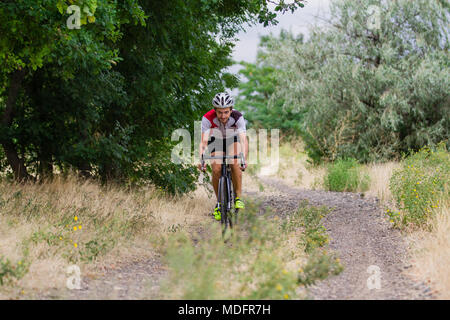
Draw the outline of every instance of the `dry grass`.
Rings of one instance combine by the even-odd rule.
[[[40,184],[20,184],[0,182],[0,256],[8,259],[14,264],[24,260],[29,266],[29,272],[12,286],[0,286],[0,298],[11,298],[23,291],[32,292],[65,286],[67,266],[76,263],[85,273],[94,273],[104,265],[125,263],[131,260],[143,259],[158,253],[172,231],[183,229],[188,232],[198,227],[214,205],[214,201],[203,188],[182,197],[168,197],[160,190],[151,187],[140,191],[127,191],[116,187],[104,188],[93,182],[87,181],[82,182],[72,177],[66,180],[58,179]],[[99,251],[98,255],[90,251],[88,247]]]
[[[279,147],[279,160],[278,169],[274,164],[270,163],[261,166],[258,174],[262,176],[270,176],[279,178],[287,185],[304,189],[323,189],[322,182],[327,169],[321,166],[313,166],[307,162],[308,157],[304,149],[304,144],[302,140],[298,139],[290,142],[282,142]]]
[[[431,285],[436,290],[436,296],[440,299],[450,299],[450,208],[450,200],[440,202],[445,204],[437,213],[432,223],[432,232],[428,232],[422,231],[412,234],[409,238],[412,249],[412,263],[413,267],[411,271],[411,275],[420,280]]]
[[[367,195],[379,198],[382,203],[386,203],[392,201],[393,198],[389,188],[389,181],[391,177],[394,170],[400,168],[400,162],[391,162],[375,164],[364,165],[363,170],[369,174],[370,178],[370,183],[369,188],[366,192]]]

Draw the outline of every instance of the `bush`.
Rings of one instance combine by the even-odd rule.
[[[448,182],[450,179],[450,154],[447,150],[444,143],[440,143],[434,150],[425,147],[405,158],[402,163],[402,167],[394,172],[390,180],[389,186],[400,212],[387,212],[391,219],[391,222],[398,226],[404,226],[408,225],[423,226],[434,216],[435,209],[442,205],[442,199],[447,202],[450,197],[449,194]]]
[[[339,159],[334,163],[328,166],[327,173],[324,178],[324,185],[327,190],[332,191],[339,191],[337,192],[347,191],[354,192],[358,190],[364,191],[368,189],[370,177],[366,174],[362,176],[360,172],[360,167],[358,163],[355,159],[351,158],[349,159]]]
[[[15,264],[11,263],[9,259],[4,260],[3,256],[0,256],[0,286],[6,284],[10,283],[15,279],[20,279],[27,273],[28,269],[28,264],[23,262],[24,261],[20,261]]]

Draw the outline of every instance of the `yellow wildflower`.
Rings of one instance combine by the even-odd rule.
[[[76,215],[74,218],[74,221],[77,221],[78,219],[78,217]]]
[[[277,284],[276,289],[278,291],[280,291],[284,288],[279,284]]]

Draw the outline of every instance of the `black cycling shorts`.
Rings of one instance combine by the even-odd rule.
[[[226,145],[227,153],[228,153],[230,145],[231,145],[235,142],[239,142],[240,140],[238,136],[234,136],[229,138],[216,139],[216,137],[212,136],[211,136],[208,141],[208,151],[209,149],[211,154],[212,153],[216,151],[221,151],[223,152]],[[221,142],[219,141],[222,140]]]

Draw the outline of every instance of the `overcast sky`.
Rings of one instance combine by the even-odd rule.
[[[291,30],[295,35],[299,33],[304,33],[307,39],[308,35],[308,28],[315,20],[314,16],[327,17],[329,12],[329,4],[332,0],[308,0],[304,7],[296,10],[293,14],[288,12],[283,15],[279,15],[276,19],[280,22],[275,26],[264,27],[262,24],[251,27],[246,27],[246,32],[240,32],[238,35],[239,40],[236,44],[233,54],[234,60],[238,61],[255,62],[258,44],[260,35],[267,35],[271,33],[275,35],[278,35],[282,29]]]
[[[332,0],[308,0],[304,7],[296,10],[293,14],[288,12],[283,15],[278,15],[277,20],[280,22],[275,26],[271,26],[265,27],[261,24],[250,27],[246,26],[246,32],[240,32],[237,37],[239,39],[234,48],[232,58],[238,62],[242,61],[251,62],[255,62],[256,58],[260,35],[270,35],[268,34],[279,35],[281,29],[290,30],[296,35],[300,33],[304,34],[306,40],[308,37],[308,31],[310,26],[314,23],[319,24],[324,23],[314,17],[317,16],[324,18],[329,17],[329,5]],[[235,73],[235,74],[243,67],[237,64],[228,68],[228,72]],[[231,91],[231,95],[236,95],[239,91],[235,89]]]

